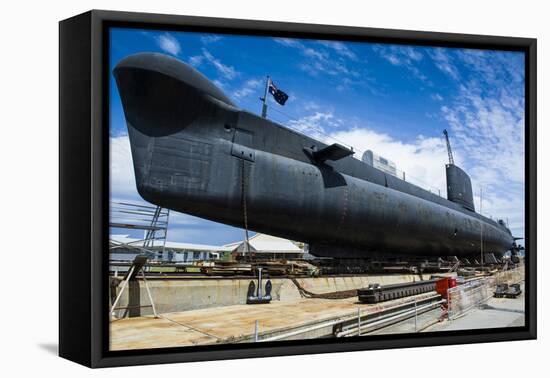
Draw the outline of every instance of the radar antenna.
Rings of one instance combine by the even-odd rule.
[[[454,161],[451,147],[447,130],[445,128],[443,131],[446,141],[447,149],[449,161],[449,164],[454,165]]]

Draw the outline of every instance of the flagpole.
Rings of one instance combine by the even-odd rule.
[[[484,261],[483,248],[483,225],[480,221],[481,228],[480,226],[480,245],[481,257],[481,269],[483,270]],[[482,214],[482,203],[483,197],[482,186],[480,186],[480,208],[479,212],[481,216]]]
[[[269,74],[267,77],[265,89],[263,98],[262,99],[263,103],[262,104],[262,112],[261,114],[262,118],[267,118],[267,97],[270,81],[270,79]]]

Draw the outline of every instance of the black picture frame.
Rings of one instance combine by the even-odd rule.
[[[59,352],[60,356],[90,367],[101,367],[289,355],[488,342],[535,339],[536,335],[536,108],[536,39],[352,27],[168,15],[93,10],[60,22],[59,27],[59,118],[59,186]],[[109,27],[126,27],[165,30],[203,31],[222,33],[361,41],[432,46],[523,51],[526,57],[525,96],[525,114],[526,232],[525,247],[529,252],[526,257],[526,326],[514,328],[405,335],[389,335],[341,340],[307,340],[258,344],[224,345],[113,352],[108,350],[108,322],[105,309],[108,302],[106,273],[108,261],[105,257],[108,234],[109,106],[108,31]]]

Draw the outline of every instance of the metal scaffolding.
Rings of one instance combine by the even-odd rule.
[[[112,238],[112,232],[110,232],[109,245],[109,252],[124,248],[137,250],[140,253],[145,253],[149,255],[155,254],[159,247],[162,254],[164,254],[168,229],[169,217],[170,210],[159,206],[155,206],[122,202],[111,202],[109,224],[110,229],[143,230],[143,238],[129,242],[122,242]]]

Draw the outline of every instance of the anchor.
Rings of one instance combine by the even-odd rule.
[[[250,281],[248,288],[247,295],[247,299],[246,304],[261,304],[270,303],[272,299],[271,295],[272,285],[271,281],[267,280],[265,287],[265,295],[263,294],[264,292],[262,289],[263,285],[262,284],[262,269],[264,268],[258,267],[258,284],[256,290],[256,285],[254,281]]]

